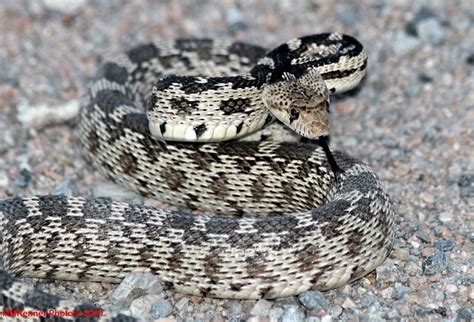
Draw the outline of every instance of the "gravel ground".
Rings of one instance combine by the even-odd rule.
[[[79,99],[98,66],[110,54],[144,41],[161,37],[196,36],[229,37],[273,47],[293,37],[329,31],[337,31],[355,35],[365,46],[369,54],[369,75],[360,91],[333,100],[332,147],[346,151],[370,164],[382,180],[397,206],[400,215],[398,232],[394,250],[389,258],[373,273],[353,284],[328,292],[309,292],[298,297],[267,301],[228,301],[189,297],[164,291],[154,276],[133,274],[116,290],[117,286],[103,283],[57,283],[29,281],[50,292],[63,296],[85,299],[101,305],[110,306],[144,319],[166,321],[282,321],[381,320],[390,319],[466,321],[472,319],[474,295],[473,252],[474,155],[473,151],[474,107],[474,14],[472,1],[347,1],[336,4],[331,1],[202,1],[118,1],[52,0],[36,1],[0,0],[0,197],[55,193],[102,195],[113,190],[120,199],[142,202],[136,195],[122,192],[95,173],[79,156],[74,144],[75,134],[64,120],[77,111]]]

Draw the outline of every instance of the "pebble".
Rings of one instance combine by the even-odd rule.
[[[406,55],[412,52],[416,49],[421,45],[421,42],[417,38],[401,33],[400,32],[395,38],[392,44],[392,48],[396,56],[401,57]]]
[[[411,292],[412,291],[411,288],[404,286],[399,286],[394,288],[392,293],[392,297],[396,299],[400,299],[404,297],[405,295],[409,295]]]
[[[297,306],[292,305],[287,307],[281,316],[279,320],[279,322],[297,322],[304,321],[305,317],[305,314],[300,310],[298,306]]]
[[[441,252],[436,252],[434,255],[427,257],[425,261],[423,262],[422,267],[423,274],[428,275],[433,275],[441,272],[446,268],[448,263],[448,259],[445,253]]]
[[[41,129],[53,125],[62,124],[76,118],[80,109],[80,104],[79,100],[72,100],[62,105],[56,106],[50,106],[45,104],[35,105],[30,105],[24,102],[17,106],[17,120],[26,128]]]
[[[439,20],[433,17],[423,20],[418,23],[416,27],[419,38],[423,41],[432,45],[438,45],[443,42],[446,36],[444,29],[442,25]]]
[[[140,297],[132,301],[129,308],[130,313],[135,317],[141,319],[145,317],[150,317],[151,313],[152,304],[159,300],[161,296],[155,295],[147,295]]]
[[[344,301],[341,306],[345,309],[351,309],[356,307],[356,305],[353,300],[347,297]]]
[[[322,309],[327,310],[328,308],[328,304],[324,296],[321,292],[317,291],[308,291],[298,296],[298,298],[301,303],[304,306],[309,309]]]
[[[436,242],[435,242],[434,246],[439,250],[444,252],[451,251],[454,247],[455,243],[451,240],[441,240]]]
[[[466,63],[470,65],[474,65],[474,54],[471,54],[467,56],[466,59]]]
[[[56,188],[54,188],[51,194],[57,196],[61,195],[66,196],[71,196],[78,195],[79,192],[76,184],[74,180],[70,179],[66,179],[61,182]]]
[[[439,219],[442,223],[446,223],[452,221],[453,219],[453,214],[449,212],[443,211],[445,212],[441,212],[438,217]]]
[[[122,302],[128,300],[133,299],[133,297],[137,297],[136,294],[143,293],[155,295],[161,293],[163,289],[161,282],[158,276],[152,274],[148,272],[134,272],[127,275],[113,293],[111,297],[114,301],[118,302]]]
[[[168,300],[159,298],[151,305],[151,309],[150,311],[152,319],[156,319],[162,317],[166,317],[171,314],[173,309],[171,304]]]
[[[43,2],[44,6],[48,9],[55,10],[59,11],[65,14],[72,14],[77,13],[82,6],[86,3],[86,0],[43,0]]]
[[[471,321],[472,319],[472,313],[470,309],[466,308],[460,308],[456,313],[456,322],[467,321]]]
[[[92,194],[94,198],[109,198],[115,201],[120,201],[135,204],[143,204],[143,198],[139,195],[116,184],[111,182],[102,181],[92,188]]]
[[[183,297],[175,303],[175,306],[178,312],[180,312],[186,309],[189,302],[189,299],[185,297]]]
[[[283,315],[284,311],[284,309],[280,307],[277,307],[270,309],[269,315],[268,315],[271,320],[274,321],[278,321],[281,316]]]
[[[418,24],[424,20],[432,18],[435,18],[436,16],[435,12],[430,8],[425,6],[423,6],[416,14],[414,18],[407,24],[405,30],[409,35],[414,36],[418,36],[418,33],[417,28]]]
[[[360,15],[358,11],[353,9],[354,8],[347,7],[338,14],[338,18],[346,25],[351,26],[355,25],[359,20],[360,22]]]
[[[264,299],[261,299],[257,301],[251,310],[250,313],[252,315],[268,316],[269,313],[272,306],[272,303]]]
[[[16,187],[20,188],[24,188],[28,187],[32,180],[32,174],[30,170],[26,168],[22,168],[14,183]]]

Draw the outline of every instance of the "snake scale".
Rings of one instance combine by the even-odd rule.
[[[79,141],[86,159],[105,176],[135,191],[186,210],[159,209],[101,199],[61,196],[19,197],[0,201],[1,253],[4,269],[17,276],[58,279],[118,282],[130,271],[149,270],[159,275],[166,287],[187,294],[223,298],[250,299],[292,296],[311,289],[331,289],[360,278],[382,263],[390,251],[394,236],[394,208],[376,175],[366,165],[344,153],[336,151],[330,154],[337,165],[337,171],[331,166],[327,153],[314,139],[327,135],[329,128],[329,94],[348,90],[356,86],[365,74],[367,57],[361,44],[351,36],[329,33],[296,38],[270,51],[250,44],[206,39],[180,39],[140,45],[112,59],[103,65],[88,90],[78,123]],[[0,272],[0,287],[4,306],[48,306],[73,307],[56,297],[33,290],[16,281],[5,271]],[[228,140],[246,136],[272,122],[276,118],[308,139],[296,143],[278,142],[264,136],[257,140]],[[205,213],[197,216],[189,211],[199,209]],[[202,143],[180,142],[190,140]]]

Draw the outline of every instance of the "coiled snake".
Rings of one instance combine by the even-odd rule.
[[[4,268],[15,275],[44,278],[119,282],[127,273],[137,269],[150,270],[159,275],[166,286],[182,293],[223,298],[272,298],[295,295],[310,289],[328,289],[337,287],[366,275],[384,260],[390,251],[394,235],[394,212],[392,204],[376,176],[366,165],[341,152],[332,153],[337,170],[327,161],[328,153],[312,140],[329,134],[329,94],[354,88],[364,76],[367,58],[361,44],[349,35],[319,34],[292,40],[268,52],[259,46],[204,39],[183,39],[138,46],[104,64],[89,89],[79,120],[79,139],[87,159],[102,173],[115,181],[141,193],[189,210],[199,209],[216,215],[196,215],[188,212],[158,209],[98,199],[58,196],[16,198],[0,201],[1,251]],[[267,139],[259,141],[227,140],[247,135],[273,121],[274,117],[309,139],[299,143],[277,142]],[[20,301],[21,287],[2,271],[2,299]],[[204,143],[176,142],[187,140],[199,141]],[[142,111],[146,105],[148,116]]]

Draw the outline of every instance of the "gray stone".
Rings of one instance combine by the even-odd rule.
[[[298,298],[302,305],[306,307],[308,309],[322,309],[327,310],[328,308],[328,304],[324,296],[321,292],[317,291],[309,291],[299,295]]]
[[[435,241],[434,247],[441,251],[451,251],[454,247],[455,243],[451,240],[441,240],[436,242]]]
[[[449,212],[441,212],[438,217],[439,219],[442,223],[446,223],[452,221],[453,219],[453,214]]]
[[[106,181],[98,183],[92,190],[93,197],[98,198],[111,198],[112,200],[119,201],[136,204],[143,204],[143,198],[139,195],[118,185],[111,182],[104,182]]]
[[[395,54],[395,55],[400,57],[412,52],[420,46],[421,42],[417,38],[401,33],[395,37],[395,38],[392,44],[392,48]]]
[[[334,318],[336,318],[340,316],[343,312],[343,310],[341,306],[336,304],[336,305],[331,306],[330,311],[331,316]]]
[[[136,299],[131,302],[129,310],[130,310],[131,315],[137,318],[142,319],[148,319],[150,316],[152,305],[152,304],[160,299],[161,298],[157,295],[147,295]]]
[[[392,297],[396,299],[400,299],[404,297],[406,295],[411,293],[411,288],[404,286],[399,286],[394,288],[392,293]]]
[[[153,319],[156,319],[169,316],[172,312],[172,306],[170,302],[168,300],[164,299],[157,299],[151,306],[150,314]]]
[[[266,316],[268,316],[269,313],[272,305],[272,303],[264,299],[261,299],[257,301],[253,307],[250,312],[251,315]]]
[[[387,314],[387,318],[391,320],[395,320],[399,318],[400,317],[399,312],[395,309],[390,310]]]
[[[278,321],[281,322],[297,322],[304,321],[305,317],[305,314],[300,310],[298,306],[290,305],[292,306],[288,306],[280,317]]]
[[[78,190],[74,180],[68,179],[66,179],[61,182],[56,188],[54,188],[51,194],[56,196],[60,195],[69,196],[77,195],[78,194]]]
[[[429,18],[419,22],[416,27],[417,33],[420,39],[427,43],[433,45],[437,45],[444,41],[445,37],[445,33],[444,28],[440,21],[436,18],[432,17],[434,18]]]
[[[359,13],[358,10],[354,10],[354,8],[350,7],[344,7],[344,8],[338,15],[339,19],[345,24],[351,26],[357,24],[360,20],[361,18]]]
[[[279,318],[283,315],[284,311],[283,308],[279,307],[275,307],[270,310],[269,315],[268,315],[271,320],[279,320]]]
[[[32,175],[29,169],[23,167],[15,181],[15,186],[19,188],[26,188],[31,183],[32,179]]]
[[[436,253],[426,258],[427,259],[423,262],[422,267],[423,274],[428,275],[433,275],[441,272],[446,268],[448,263],[448,259],[445,253],[441,252],[436,252]]]
[[[86,2],[85,0],[71,0],[67,1],[61,0],[43,0],[43,4],[47,9],[60,11],[62,13],[71,15],[77,13],[79,10]]]
[[[137,294],[158,294],[162,292],[163,288],[159,277],[152,274],[148,272],[135,272],[129,274],[125,277],[117,288],[112,295],[112,299],[117,302],[120,302],[126,300],[132,300],[138,297]]]
[[[178,312],[180,312],[186,309],[189,301],[189,299],[185,297],[183,297],[175,303],[175,306]]]
[[[435,12],[430,8],[428,7],[422,7],[417,13],[413,19],[407,24],[405,30],[409,35],[414,36],[418,36],[417,27],[418,24],[422,21],[431,18],[435,18],[436,16]]]
[[[472,319],[472,313],[470,309],[468,308],[461,308],[457,310],[456,315],[456,322],[467,321],[471,321]]]

